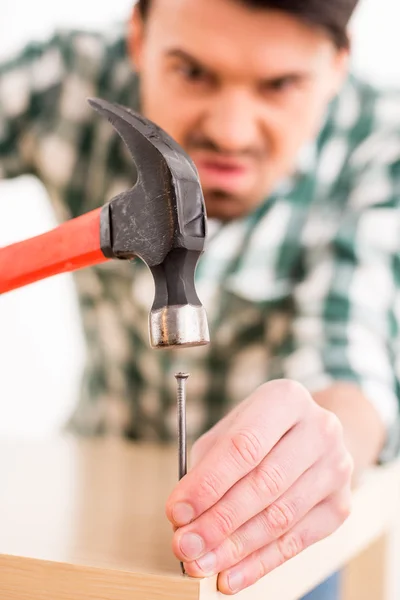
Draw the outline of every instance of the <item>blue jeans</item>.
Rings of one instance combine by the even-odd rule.
[[[334,575],[324,582],[311,592],[305,596],[302,600],[340,600],[340,573]]]

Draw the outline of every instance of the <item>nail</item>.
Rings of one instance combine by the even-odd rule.
[[[217,560],[215,552],[210,552],[205,555],[197,560],[197,563],[200,568],[205,574],[212,575],[216,572],[216,566]]]
[[[234,570],[229,573],[228,578],[228,585],[231,591],[235,593],[241,590],[243,586],[244,582],[244,580],[243,573],[239,570]]]
[[[177,503],[173,508],[172,512],[172,516],[175,524],[181,527],[188,524],[193,521],[195,516],[194,509],[189,504],[185,503]]]
[[[183,535],[180,541],[180,546],[181,552],[185,555],[186,559],[192,561],[198,559],[202,554],[204,550],[204,541],[198,534],[188,533]]]

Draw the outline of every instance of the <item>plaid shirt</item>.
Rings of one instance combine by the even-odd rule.
[[[400,354],[399,350],[400,302],[400,97],[394,92],[381,93],[351,76],[330,106],[320,134],[304,155],[294,176],[280,185],[253,214],[225,224],[211,222],[207,248],[196,273],[198,291],[208,313],[212,343],[207,348],[155,352],[149,348],[147,319],[154,292],[151,276],[141,262],[115,261],[75,273],[88,345],[88,359],[80,400],[68,426],[82,434],[114,433],[136,439],[166,440],[175,435],[175,371],[189,371],[188,428],[190,438],[200,435],[263,382],[282,377],[297,380],[314,393],[339,381],[356,382],[378,411],[388,429],[387,443],[381,458],[386,461],[396,454],[399,440]],[[0,175],[8,178],[32,172],[45,184],[60,220],[75,217],[100,206],[134,182],[132,161],[111,127],[88,108],[86,98],[94,95],[138,109],[138,82],[127,57],[123,31],[118,29],[108,35],[79,32],[61,32],[47,43],[30,45],[16,58],[0,66]]]

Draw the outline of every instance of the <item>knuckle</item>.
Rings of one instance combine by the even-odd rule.
[[[293,558],[299,554],[305,549],[306,545],[302,535],[293,533],[292,532],[280,538],[277,542],[278,550],[279,554],[280,562],[283,563]]]
[[[200,501],[201,502],[205,500],[208,502],[211,501],[214,503],[220,498],[220,483],[217,477],[213,473],[209,472],[199,481],[197,491],[197,495]]]
[[[343,437],[343,427],[340,421],[336,415],[332,412],[324,409],[323,408],[320,414],[320,418],[319,427],[320,433],[323,439],[328,442],[335,443]]]
[[[315,404],[312,400],[311,396],[307,389],[300,383],[294,380],[286,379],[280,379],[263,385],[273,385],[275,390],[279,393],[282,398],[282,400],[292,404],[294,403],[297,407],[300,403],[309,404]]]
[[[265,465],[260,465],[253,471],[253,482],[255,489],[270,496],[275,497],[279,495],[284,482],[284,475],[280,467],[271,464]]]
[[[246,554],[246,542],[243,536],[238,533],[234,533],[230,538],[230,542],[229,544],[230,548],[229,553],[232,565],[238,563]]]
[[[354,469],[354,462],[351,456],[347,453],[344,458],[338,461],[335,468],[335,473],[336,479],[339,483],[343,485],[350,481],[352,477]]]
[[[215,509],[214,515],[214,519],[218,532],[226,536],[230,535],[236,528],[236,523],[237,519],[234,511],[229,505],[225,504],[222,507]]]
[[[263,457],[263,448],[262,443],[258,435],[253,430],[243,429],[235,434],[232,438],[231,442],[232,444],[232,454],[234,458],[242,467],[243,463],[247,466],[253,467],[261,461]]]
[[[351,494],[346,495],[346,496],[336,500],[330,509],[333,511],[335,521],[339,526],[347,520],[351,513],[352,504],[351,501]]]
[[[255,575],[254,579],[254,583],[258,581],[264,577],[268,572],[269,570],[269,566],[264,556],[263,555],[262,550],[258,550],[258,551],[254,553],[254,561],[257,566],[257,569],[254,569]]]
[[[288,395],[297,397],[301,399],[309,401],[310,399],[310,395],[307,389],[300,383],[296,381],[292,380],[284,379],[282,382]]]
[[[287,502],[281,501],[281,502],[272,504],[265,511],[265,520],[269,531],[273,534],[275,538],[279,538],[281,536],[292,527],[294,522],[296,513],[294,507]]]

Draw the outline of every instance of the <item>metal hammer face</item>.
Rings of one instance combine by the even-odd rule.
[[[204,345],[210,341],[206,313],[196,293],[194,277],[197,264],[204,249],[206,233],[206,214],[203,194],[195,165],[181,147],[165,132],[149,120],[127,108],[98,99],[89,99],[91,106],[108,119],[125,143],[134,161],[137,171],[137,181],[133,188],[117,196],[101,210],[101,249],[108,258],[131,259],[138,257],[145,262],[153,274],[155,285],[155,299],[151,310],[149,324],[151,345],[155,348],[174,346],[186,347]]]

